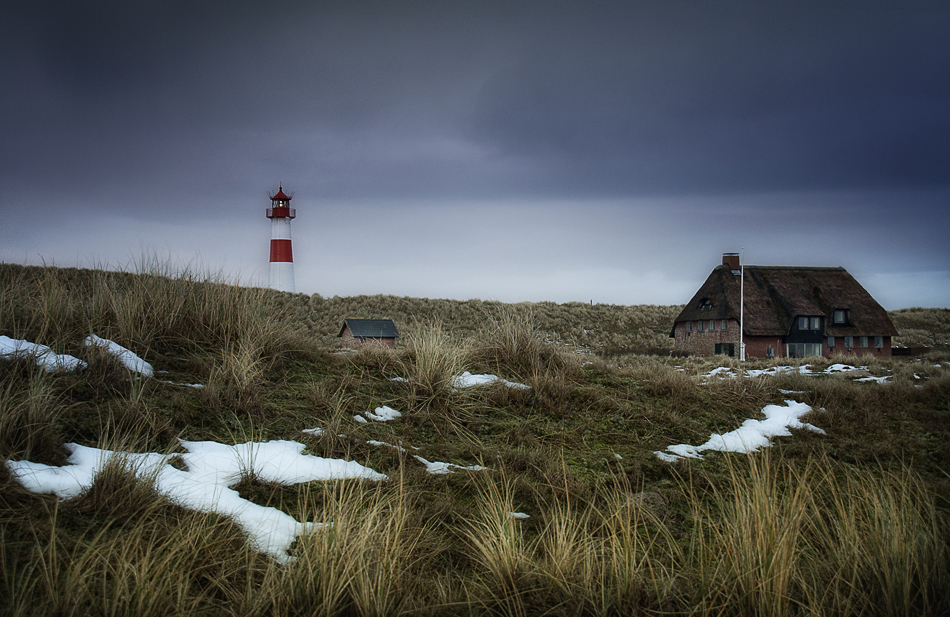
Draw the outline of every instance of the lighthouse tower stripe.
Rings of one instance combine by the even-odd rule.
[[[271,196],[272,207],[266,211],[266,215],[272,222],[270,258],[269,287],[280,291],[295,292],[294,271],[291,238],[291,221],[295,215],[295,211],[289,208],[289,203],[292,197],[283,193],[281,186],[277,193]]]
[[[270,262],[293,262],[292,251],[292,244],[290,239],[272,239],[270,249]]]

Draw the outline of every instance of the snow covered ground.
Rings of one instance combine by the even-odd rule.
[[[53,493],[64,499],[74,498],[92,486],[98,472],[114,457],[120,457],[129,469],[141,477],[153,480],[156,490],[177,505],[201,511],[211,511],[230,517],[247,533],[252,545],[281,562],[292,560],[286,551],[297,536],[320,527],[321,523],[300,522],[276,508],[261,506],[243,498],[231,487],[246,476],[286,485],[314,481],[353,479],[386,480],[387,476],[353,461],[322,458],[303,453],[305,445],[295,441],[252,442],[230,445],[209,441],[179,441],[186,453],[172,454],[116,452],[72,443],[65,445],[71,452],[66,466],[54,466],[26,461],[6,461],[7,466],[14,478],[29,490],[39,493]],[[87,367],[86,363],[72,356],[56,353],[46,346],[0,335],[0,358],[30,358],[49,372],[78,370]],[[153,366],[134,353],[110,340],[90,335],[83,344],[103,348],[132,372],[149,378],[155,374]],[[354,418],[360,421],[389,422],[401,417],[401,412],[383,405]],[[431,461],[415,455],[431,474],[445,474],[457,470],[482,470],[480,465],[467,466]],[[456,381],[457,388],[497,381],[495,376],[476,376],[466,373]],[[176,456],[186,465],[186,470],[178,469],[170,463]],[[318,427],[301,431],[318,436],[324,431]],[[504,382],[512,387],[528,386]]]
[[[118,456],[139,475],[153,479],[157,490],[175,503],[195,510],[216,512],[231,518],[246,531],[253,546],[282,562],[292,560],[286,551],[297,536],[319,528],[321,523],[300,522],[277,509],[258,505],[243,498],[231,487],[247,475],[284,485],[320,480],[365,479],[376,481],[386,480],[387,476],[353,461],[322,458],[303,453],[305,446],[297,441],[275,441],[230,445],[207,441],[198,442],[180,441],[184,454],[133,453],[109,451],[73,444],[66,444],[71,453],[67,465],[59,467],[24,461],[7,461],[8,469],[22,485],[34,492],[53,493],[65,499],[76,497],[91,486],[98,472],[112,458]],[[714,434],[702,445],[676,444],[654,454],[662,460],[702,459],[705,451],[752,452],[770,446],[772,437],[790,436],[790,427],[825,433],[820,429],[799,419],[813,410],[809,405],[786,399],[784,405],[769,405],[762,409],[765,419],[748,419],[738,428],[725,434]],[[49,372],[83,369],[86,363],[72,356],[56,353],[46,346],[0,336],[0,358],[30,358]],[[84,343],[104,348],[131,371],[150,378],[155,372],[151,365],[129,350],[109,340],[90,335]],[[529,386],[500,379],[494,375],[474,375],[466,371],[456,378],[453,385],[458,389],[501,382],[508,387],[525,390]],[[386,405],[353,417],[358,422],[390,422],[402,417],[400,412]],[[794,372],[812,376],[811,364],[744,371],[745,377],[765,377]],[[451,463],[433,462],[413,453],[414,458],[434,474],[451,473],[456,470],[484,470],[480,465],[463,466]],[[734,368],[718,367],[701,376],[705,380],[736,378],[738,374]],[[835,364],[820,372],[827,375],[857,371],[866,371],[866,367]],[[403,446],[377,441],[368,441],[372,445],[407,450]],[[186,467],[184,471],[170,464],[173,457],[179,457]],[[884,384],[889,378],[868,376],[855,381],[873,380]],[[301,431],[318,436],[324,432],[321,427]],[[511,513],[516,517],[526,517],[520,513]]]
[[[509,388],[518,389],[531,389],[528,385],[501,379],[497,376],[492,374],[473,374],[469,371],[465,371],[460,375],[454,378],[452,386],[455,388],[466,388],[485,385],[489,385],[498,381]],[[403,377],[394,377],[389,380],[404,383],[410,381]]]
[[[767,377],[793,373],[812,376],[855,373],[853,380],[858,381],[872,381],[883,384],[890,381],[890,376],[868,376],[858,377],[868,371],[867,365],[859,367],[837,363],[829,366],[822,371],[814,372],[810,364],[798,366],[776,366],[765,369],[747,369],[741,373],[748,378]],[[707,383],[712,380],[719,379],[729,379],[738,377],[739,373],[735,369],[728,367],[718,367],[700,376],[703,381]]]
[[[11,359],[20,358],[32,359],[47,372],[71,371],[87,367],[85,362],[67,354],[57,354],[50,347],[40,344],[33,343],[20,339],[14,339],[0,335],[0,357]]]
[[[47,372],[72,371],[86,368],[86,362],[67,354],[57,354],[48,346],[19,339],[12,339],[6,336],[0,336],[0,357],[11,358],[25,358],[32,359]],[[104,349],[131,371],[149,377],[153,376],[154,372],[151,365],[129,350],[108,339],[104,339],[92,334],[87,337],[84,342],[85,346],[96,346]]]
[[[524,384],[508,381],[500,378],[495,375],[491,374],[474,375],[466,370],[459,376],[454,379],[453,386],[457,388],[464,388],[482,385],[488,385],[497,381],[501,381],[505,386],[515,389],[528,389],[531,387]]]
[[[363,479],[379,481],[388,477],[353,461],[320,458],[302,453],[305,445],[294,441],[275,441],[229,445],[208,441],[197,442],[181,441],[185,454],[130,453],[110,451],[73,444],[65,444],[71,452],[68,465],[60,467],[25,461],[8,461],[7,466],[15,478],[26,488],[36,493],[53,493],[65,499],[76,497],[91,486],[98,472],[114,457],[121,457],[128,467],[141,477],[154,479],[156,490],[174,503],[190,509],[216,512],[232,519],[247,533],[252,544],[263,552],[282,562],[290,561],[287,550],[297,536],[320,527],[320,523],[300,522],[276,508],[261,506],[243,498],[231,487],[247,475],[271,482],[290,484],[320,480]],[[177,455],[187,466],[186,470],[177,469],[170,462]]]
[[[809,405],[786,399],[784,407],[779,405],[768,405],[761,410],[765,416],[765,420],[748,419],[737,429],[724,434],[714,434],[703,444],[698,446],[682,444],[668,446],[665,451],[655,451],[656,456],[662,460],[671,462],[686,458],[702,459],[700,452],[706,451],[741,452],[750,453],[771,445],[771,438],[779,436],[791,436],[790,428],[806,429],[825,434],[823,430],[810,424],[801,422],[800,418],[813,410]]]
[[[110,354],[114,356],[120,363],[131,371],[147,377],[151,377],[155,374],[152,365],[142,359],[136,354],[124,347],[110,340],[101,338],[93,334],[87,337],[83,343],[87,346],[95,346],[104,349]]]

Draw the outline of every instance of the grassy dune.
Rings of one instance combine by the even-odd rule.
[[[669,359],[669,328],[680,307],[526,304],[371,297],[329,299],[240,287],[207,276],[154,266],[139,274],[0,265],[0,334],[44,344],[87,361],[85,371],[48,374],[28,359],[0,359],[0,458],[64,465],[66,441],[129,451],[181,452],[177,438],[237,443],[253,439],[300,440],[313,455],[355,460],[389,476],[389,482],[313,482],[284,486],[245,476],[235,488],[246,498],[306,520],[333,524],[296,540],[293,563],[280,564],[253,549],[230,519],[171,505],[121,460],[101,471],[90,490],[70,501],[28,492],[0,464],[0,613],[14,615],[416,615],[709,615],[917,615],[950,613],[950,518],[950,379],[947,311],[912,309],[892,313],[904,344],[934,348],[924,359],[835,358],[890,377],[889,383],[859,382],[839,373],[711,380],[702,376],[729,359]],[[826,432],[796,431],[756,455],[707,453],[704,460],[661,461],[652,453],[675,443],[700,444],[789,397],[818,409],[804,419]],[[337,334],[345,316],[394,318],[402,334],[398,349],[339,353]],[[92,333],[118,342],[155,365],[156,378],[137,378],[110,356],[81,342]],[[451,382],[462,370],[495,374],[531,389],[492,385],[457,390]],[[431,475],[413,455],[485,470]],[[385,405],[404,414],[394,422],[357,423],[354,415]],[[312,426],[326,429],[320,436],[300,432]],[[831,362],[811,359],[815,373]],[[777,365],[756,360],[742,369]]]

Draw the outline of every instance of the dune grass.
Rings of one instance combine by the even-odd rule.
[[[176,452],[178,437],[239,443],[252,439],[297,439],[314,455],[355,460],[391,477],[388,482],[313,482],[290,486],[268,484],[248,473],[236,487],[245,498],[321,525],[297,539],[285,564],[257,552],[237,526],[222,516],[185,510],[157,494],[153,481],[120,456],[103,469],[83,496],[68,500],[27,492],[0,463],[0,613],[14,615],[160,614],[195,615],[630,615],[634,614],[885,615],[947,614],[950,431],[950,367],[940,351],[920,360],[837,358],[890,381],[866,384],[840,374],[707,379],[712,368],[766,368],[781,364],[635,354],[671,317],[658,307],[474,303],[391,298],[328,299],[239,287],[212,277],[151,266],[139,274],[1,265],[0,334],[42,343],[87,361],[86,370],[49,374],[27,359],[0,359],[0,458],[64,465],[66,441],[124,451]],[[806,419],[826,432],[795,431],[758,455],[708,453],[704,461],[661,462],[652,452],[676,443],[701,443],[789,397],[814,408]],[[406,321],[398,348],[339,353],[337,340],[320,329],[357,306],[369,318],[394,307],[418,318]],[[136,375],[97,348],[81,344],[91,333],[113,339],[154,364],[151,378]],[[453,380],[466,369],[526,384],[530,389],[493,385],[457,389]],[[356,417],[386,404],[404,415],[392,422],[358,422]],[[419,459],[459,464],[452,474],[431,475]],[[926,318],[914,312],[914,330],[926,330]],[[832,363],[811,359],[815,373]],[[937,341],[944,325],[937,319],[932,335]],[[667,505],[651,511],[650,499]]]

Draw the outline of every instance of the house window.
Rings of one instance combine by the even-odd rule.
[[[709,298],[702,298],[700,302],[700,308],[706,309],[707,308],[711,308],[714,306],[713,305]]]
[[[848,320],[847,310],[843,309],[836,309],[833,313],[833,320],[834,324],[839,325],[847,324]]]
[[[836,341],[834,336],[829,336],[827,340],[827,344],[830,349],[834,349]]]
[[[799,317],[799,330],[806,330],[808,329],[809,321],[807,317]]]
[[[716,343],[715,346],[715,354],[720,355],[720,354],[727,355],[731,357],[734,356],[734,343]]]
[[[878,349],[884,348],[883,347],[883,337],[881,336],[875,336],[874,339],[874,347]]]
[[[867,348],[868,346],[868,337],[866,336],[863,336],[859,337],[859,347],[862,348]]]
[[[790,343],[786,345],[786,356],[791,357],[800,358],[810,356],[821,356],[821,343]]]
[[[846,348],[850,350],[851,349],[852,349],[854,345],[853,340],[853,336],[845,336],[844,339],[844,343]]]
[[[810,322],[811,330],[816,330],[816,331],[821,329],[821,317],[811,317]]]
[[[701,321],[697,322],[697,331],[699,332],[703,332],[705,327],[705,323],[704,321]]]
[[[710,320],[709,323],[709,331],[715,331],[716,328],[715,327],[716,323],[715,320]]]
[[[690,321],[686,321],[686,331],[688,332],[692,332],[692,322]]]
[[[721,325],[720,329],[724,331],[728,331],[728,320],[726,319],[722,319],[721,321]]]
[[[770,346],[769,345],[766,349],[766,355],[769,359],[770,358],[774,357],[774,347]]]

